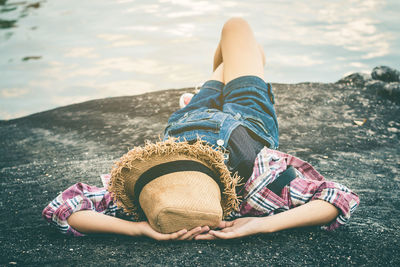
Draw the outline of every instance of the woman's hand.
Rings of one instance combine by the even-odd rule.
[[[261,233],[263,230],[262,225],[262,218],[254,217],[248,217],[244,218],[240,218],[233,221],[221,221],[218,227],[223,229],[216,231],[212,230],[205,234],[200,234],[195,237],[196,240],[204,240],[225,239],[229,239],[238,238],[251,235]]]
[[[189,231],[185,229],[183,229],[174,233],[166,234],[161,233],[154,230],[147,221],[144,221],[139,223],[140,227],[140,234],[156,240],[162,241],[163,240],[191,240],[198,235],[202,233],[210,231],[208,226],[198,227],[194,228]]]
[[[216,231],[209,231],[209,233],[196,236],[195,239],[200,240],[227,239],[242,237],[260,233],[271,233],[287,229],[310,226],[320,225],[324,225],[331,222],[339,215],[339,209],[333,205],[323,200],[314,200],[305,204],[283,212],[274,215],[263,217],[250,217],[240,218],[233,221],[222,221],[218,227],[223,229]]]
[[[156,240],[190,240],[199,234],[209,231],[209,226],[197,227],[188,231],[185,229],[169,234],[163,234],[154,230],[147,221],[137,222],[130,221],[107,215],[91,210],[83,210],[71,214],[67,220],[71,227],[83,233],[106,233],[119,234],[131,236],[146,236]]]

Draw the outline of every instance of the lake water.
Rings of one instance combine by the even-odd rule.
[[[258,1],[158,0],[96,0],[14,1],[0,0],[0,119],[11,119],[56,107],[92,99],[116,96],[139,94],[156,90],[196,86],[207,80],[212,70],[212,58],[224,21],[233,16],[241,16],[249,22],[255,32],[256,38],[265,49],[267,60],[265,76],[269,82],[294,83],[307,81],[324,82],[334,82],[351,72],[370,72],[376,65],[386,65],[399,69],[400,57],[400,0],[306,1]]]

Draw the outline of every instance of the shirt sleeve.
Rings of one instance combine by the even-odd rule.
[[[326,225],[322,226],[322,229],[327,230],[333,230],[348,222],[352,214],[359,205],[359,196],[345,186],[335,182],[327,181],[321,181],[304,178],[295,178],[290,184],[290,193],[291,207],[295,207],[315,199],[323,200],[335,206],[339,211],[339,215],[333,221]]]
[[[68,218],[72,213],[83,210],[92,210],[101,213],[113,216],[116,216],[117,207],[114,203],[110,194],[105,188],[100,188],[82,183],[78,183],[73,185],[60,194],[46,206],[42,213],[43,218],[48,222],[57,227],[62,233],[77,236],[84,236],[84,234],[78,231],[69,225],[67,221]]]
[[[326,181],[324,177],[310,164],[294,156],[275,150],[268,150],[268,153],[285,160],[280,162],[284,165],[285,170],[289,164],[296,168],[297,178],[290,183],[289,198],[289,206],[292,208],[304,204],[309,201],[318,199],[326,201],[335,206],[339,211],[337,218],[327,225],[322,226],[322,229],[327,230],[333,230],[348,222],[352,214],[358,206],[360,201],[358,195],[342,184],[330,181]],[[271,161],[269,165],[273,165],[280,161],[275,162]]]

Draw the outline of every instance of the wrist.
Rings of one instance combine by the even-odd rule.
[[[142,236],[143,234],[143,222],[130,222],[128,231],[128,235],[131,236]]]
[[[261,217],[260,220],[261,229],[261,233],[266,234],[272,233],[277,231],[276,230],[273,224],[273,220],[271,220],[272,216],[269,216],[265,217]]]

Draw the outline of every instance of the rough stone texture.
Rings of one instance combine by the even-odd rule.
[[[344,86],[359,87],[367,90],[370,94],[382,96],[395,102],[400,104],[400,85],[399,80],[400,76],[400,72],[396,70],[389,67],[383,66],[375,67],[370,75],[365,73],[354,73],[347,76],[343,78],[335,83],[342,87]]]
[[[336,83],[341,84],[345,84],[347,87],[348,85],[361,87],[365,85],[365,83],[371,80],[371,75],[364,73],[353,73],[341,79]]]
[[[400,80],[400,73],[398,70],[391,68],[387,66],[379,66],[374,68],[371,74],[372,78],[376,80],[380,80],[386,82],[399,82]]]
[[[382,96],[391,100],[397,103],[400,103],[400,84],[399,82],[395,82],[387,83],[377,80],[370,80],[365,83],[366,87],[367,90],[371,93],[377,95]]]
[[[193,89],[187,89],[162,91],[136,96],[101,99],[63,107],[14,120],[0,122],[0,134],[1,220],[0,265],[14,264],[23,265],[174,265],[322,265],[341,266],[345,265],[400,266],[400,197],[399,184],[400,148],[399,144],[400,126],[400,111],[397,103],[372,93],[360,83],[341,82],[336,84],[304,83],[290,85],[284,84],[273,84],[280,127],[280,150],[297,156],[311,163],[328,179],[343,183],[358,193],[361,199],[361,204],[348,225],[334,232],[325,232],[316,227],[284,231],[268,235],[254,236],[238,240],[210,242],[170,242],[160,243],[148,239],[103,235],[78,238],[63,236],[47,225],[41,217],[41,211],[58,193],[78,181],[101,186],[99,174],[108,172],[113,162],[135,145],[141,145],[145,139],[156,140],[163,129],[170,114],[177,109],[180,94]]]

